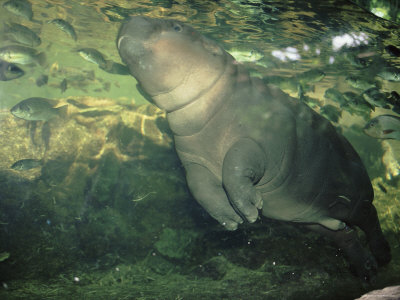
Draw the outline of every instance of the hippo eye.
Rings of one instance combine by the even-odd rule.
[[[177,32],[181,32],[182,30],[182,26],[178,24],[174,24],[173,27],[173,29]]]

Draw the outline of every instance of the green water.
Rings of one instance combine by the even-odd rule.
[[[350,75],[361,75],[367,78],[382,63],[399,66],[400,59],[384,51],[389,44],[398,47],[399,24],[378,18],[348,1],[94,1],[31,0],[35,23],[0,7],[0,20],[24,25],[39,34],[42,42],[36,49],[47,54],[47,65],[19,65],[26,75],[14,80],[0,82],[0,299],[355,299],[370,290],[400,283],[400,211],[399,207],[400,142],[378,140],[365,135],[361,130],[368,120],[380,114],[397,114],[391,110],[379,107],[365,115],[351,114],[336,102],[324,97],[326,89],[334,88],[341,92],[363,92],[346,84],[345,78]],[[263,78],[279,76],[280,88],[298,99],[298,80],[304,72],[317,69],[324,72],[324,78],[304,80],[305,95],[312,99],[308,103],[319,113],[324,105],[333,105],[342,115],[334,124],[349,140],[360,154],[374,185],[376,205],[384,233],[392,248],[392,263],[379,270],[375,285],[366,286],[351,274],[341,252],[327,240],[301,228],[264,219],[233,232],[224,231],[196,202],[187,189],[183,169],[174,151],[172,136],[165,119],[165,114],[151,106],[135,88],[136,82],[131,76],[112,74],[81,57],[76,49],[95,48],[111,61],[121,63],[116,47],[116,36],[122,20],[129,15],[174,18],[188,23],[200,32],[217,41],[228,50],[256,76]],[[55,100],[59,106],[68,105],[68,117],[52,119],[47,125],[15,118],[10,112],[11,107],[28,97],[43,97]],[[57,18],[65,19],[74,27],[78,37],[77,42],[49,21]],[[40,160],[41,166],[21,171],[11,170],[13,163],[23,159]],[[400,91],[400,83],[375,78],[382,92]],[[367,59],[372,68],[354,66],[344,57],[348,53]],[[353,37],[349,47],[337,49],[336,41],[347,34]],[[36,80],[42,75],[50,76],[47,84],[38,87]],[[0,48],[15,43],[1,36]],[[66,78],[67,88],[63,93],[59,85]]]

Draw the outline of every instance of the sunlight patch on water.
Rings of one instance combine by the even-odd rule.
[[[290,60],[291,61],[300,60],[301,58],[300,54],[299,54],[297,49],[293,47],[288,47],[283,50],[284,51],[278,50],[273,50],[271,54],[282,61],[286,61]]]
[[[362,45],[367,45],[368,43],[368,36],[365,32],[361,32],[359,33],[348,33],[338,36],[334,36],[332,40],[332,46],[334,51],[338,51],[344,47],[354,47]]]

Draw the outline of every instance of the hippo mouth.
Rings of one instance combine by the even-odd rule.
[[[127,63],[138,63],[140,57],[144,55],[146,51],[146,45],[145,47],[146,42],[140,41],[136,39],[129,35],[123,35],[118,39],[117,44],[117,46],[123,60]]]

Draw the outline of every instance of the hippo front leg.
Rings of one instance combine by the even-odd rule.
[[[237,229],[238,224],[243,223],[242,219],[234,210],[229,201],[220,181],[216,176],[205,167],[198,164],[190,164],[185,166],[187,181],[189,188],[194,197],[205,210],[228,230],[233,230]]]
[[[236,210],[248,221],[252,223],[258,219],[258,209],[262,209],[262,198],[260,194],[256,189],[255,186],[263,176],[265,171],[265,163],[266,161],[264,152],[260,146],[254,141],[248,138],[244,138],[239,140],[230,148],[225,157],[223,162],[222,179],[223,185],[228,195],[229,200]]]

